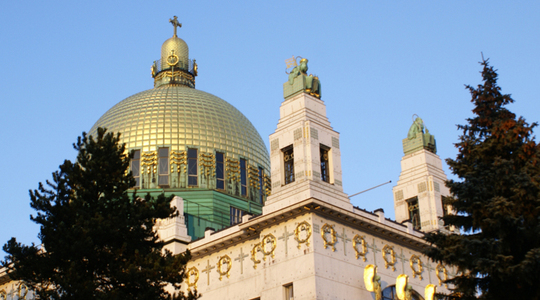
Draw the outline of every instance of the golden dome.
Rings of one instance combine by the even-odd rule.
[[[138,93],[120,102],[106,112],[95,124],[90,131],[90,135],[96,135],[98,126],[107,128],[109,132],[121,132],[121,142],[126,143],[127,150],[139,149],[143,152],[155,151],[160,147],[168,147],[173,151],[183,151],[193,147],[202,152],[213,153],[217,151],[225,153],[228,157],[237,159],[241,157],[247,160],[250,165],[262,167],[266,170],[270,170],[269,155],[265,145],[260,135],[248,119],[233,106],[221,99],[211,94],[181,85],[173,85],[169,84]]]

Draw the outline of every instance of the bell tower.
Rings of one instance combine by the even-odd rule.
[[[325,201],[341,208],[352,210],[352,206],[347,196],[343,191],[339,133],[334,131],[326,115],[326,106],[321,99],[321,85],[317,76],[307,75],[307,59],[302,58],[298,64],[293,56],[293,68],[289,74],[289,80],[283,84],[284,98],[280,108],[280,118],[275,133],[270,135],[271,159],[271,171],[272,193],[268,198],[263,210],[264,214],[272,212],[307,199],[314,198]]]
[[[422,119],[417,117],[410,128],[407,138],[403,139],[403,147],[404,155],[401,161],[401,172],[397,185],[393,188],[395,215],[397,222],[410,221],[415,229],[427,232],[445,228],[440,218],[448,212],[448,209],[444,203],[446,198],[450,195],[449,189],[444,185],[447,178],[442,168],[442,163],[440,158],[436,153],[436,144],[434,136],[430,134],[428,129],[425,127]]]

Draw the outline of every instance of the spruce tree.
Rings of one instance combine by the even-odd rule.
[[[135,181],[128,169],[131,157],[125,153],[125,145],[119,145],[119,134],[106,133],[105,129],[99,128],[96,137],[83,134],[73,146],[78,152],[76,163],[66,160],[53,175],[53,182],[47,181],[47,187],[40,183],[38,190],[30,191],[31,205],[38,213],[30,219],[40,225],[39,238],[42,244],[41,248],[33,244],[29,246],[19,244],[14,237],[4,245],[4,249],[8,254],[2,264],[7,267],[10,277],[15,280],[22,280],[43,299],[187,299],[195,299],[196,295],[170,294],[164,289],[168,285],[178,289],[182,282],[189,253],[173,256],[169,251],[165,251],[154,230],[155,220],[176,216],[178,212],[169,206],[172,199],[162,195],[154,199],[148,195],[143,199],[134,192],[128,192],[129,188],[135,185]]]
[[[447,234],[440,232],[427,234],[425,239],[434,245],[426,251],[427,255],[437,261],[458,267],[458,275],[448,281],[454,284],[456,295],[460,295],[461,299],[540,299],[540,149],[533,136],[533,129],[537,124],[529,125],[522,117],[518,118],[505,107],[515,101],[507,94],[502,94],[501,89],[497,84],[497,72],[484,59],[482,72],[483,84],[476,87],[466,86],[472,96],[474,117],[467,119],[467,124],[457,126],[463,132],[456,146],[460,151],[456,159],[447,159],[448,165],[459,180],[450,180],[446,183],[453,196],[449,203],[455,213],[443,217],[446,226],[460,230],[461,234]]]

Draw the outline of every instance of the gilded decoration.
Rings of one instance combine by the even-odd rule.
[[[358,259],[361,255],[364,262],[366,261],[367,247],[367,245],[365,239],[361,236],[357,234],[357,235],[354,236],[353,241],[353,248],[354,250],[356,255],[356,259]]]
[[[19,299],[27,299],[27,296],[29,291],[28,286],[21,282],[18,287],[17,292],[17,294]]]
[[[324,242],[324,246],[325,250],[328,246],[331,246],[333,252],[334,250],[335,252],[335,244],[337,240],[336,236],[336,232],[332,225],[326,224],[326,223],[322,226],[321,231],[321,235]]]
[[[438,279],[439,285],[439,286],[443,285],[441,284],[448,279],[448,273],[446,267],[439,263],[436,267],[436,275]],[[448,288],[448,286],[445,282],[445,287]]]
[[[385,266],[386,270],[389,266],[392,268],[392,271],[395,271],[396,256],[393,247],[388,245],[385,245],[382,249],[382,255],[385,262]]]
[[[257,258],[257,254],[261,252],[262,252],[262,248],[259,242],[258,244],[255,244],[251,251],[251,259],[253,262],[254,263],[253,268],[255,269],[257,268],[257,264],[260,264],[262,260],[258,259]]]
[[[370,264],[365,267],[364,272],[364,281],[366,289],[370,292],[374,292],[375,296],[375,300],[380,300],[382,299],[382,295],[381,278],[377,273],[377,267],[374,265]]]
[[[29,289],[27,285],[21,282],[17,285],[16,292],[13,289],[13,285],[9,293],[4,289],[0,290],[0,300],[15,299],[15,295],[17,295],[17,299],[24,300],[25,300],[31,295],[27,295],[29,294]],[[10,298],[7,297],[9,296]]]
[[[400,274],[396,279],[396,286],[395,284],[397,298],[400,300],[410,300],[410,291],[408,291],[410,287],[408,283],[408,275],[402,274]]]
[[[192,267],[187,270],[186,282],[188,286],[188,289],[195,288],[193,289],[197,289],[197,283],[199,279],[199,272],[197,268],[196,267]]]
[[[299,249],[301,248],[301,244],[305,243],[307,247],[308,245],[309,247],[309,239],[312,233],[311,229],[311,225],[306,221],[303,221],[297,225],[294,231],[295,239],[298,243],[297,248]]]
[[[436,286],[432,284],[428,284],[425,289],[425,300],[434,300],[435,298],[436,290]]]
[[[219,260],[217,264],[217,271],[220,275],[219,280],[221,281],[223,276],[226,276],[228,279],[230,276],[230,270],[232,266],[232,262],[230,257],[227,255],[223,255]]]
[[[271,181],[270,177],[266,174],[264,174],[264,187],[265,195],[268,196],[271,194]]]
[[[141,160],[141,174],[151,174],[151,173],[155,174],[157,170],[156,165],[157,167],[157,151],[149,151],[151,152],[146,152],[142,153]]]
[[[258,194],[258,190],[260,189],[259,172],[258,168],[255,167],[248,163],[247,168],[248,181],[251,192],[249,194],[253,196]]]
[[[181,171],[185,173],[187,168],[187,152],[185,151],[175,152],[177,151],[171,151],[170,156],[171,173],[174,173],[175,169],[174,170],[174,166],[176,166],[176,173],[180,173]]]
[[[274,252],[276,248],[277,244],[276,237],[272,234],[268,234],[263,237],[263,238],[261,242],[261,248],[262,252],[264,255],[263,260],[266,260],[266,256],[270,255],[272,259],[273,258],[274,258],[275,254]]]
[[[167,58],[167,64],[172,67],[173,66],[174,66],[179,62],[179,58],[178,57],[175,53],[175,50],[173,49],[170,54]]]
[[[233,181],[239,182],[240,180],[240,165],[239,160],[234,159],[227,157],[225,158],[226,164],[226,168],[225,170],[227,174],[227,178],[231,179]]]
[[[422,280],[422,276],[421,274],[423,270],[423,265],[421,259],[416,255],[412,255],[409,261],[410,262],[410,266],[413,273],[413,278],[416,278],[417,275],[421,281]]]
[[[208,153],[200,152],[199,157],[199,164],[200,170],[202,175],[208,178],[209,177],[215,177],[215,154],[211,153]]]

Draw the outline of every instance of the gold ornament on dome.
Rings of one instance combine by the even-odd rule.
[[[228,278],[230,278],[230,270],[232,266],[232,262],[231,258],[227,255],[223,255],[219,260],[217,264],[217,271],[220,275],[219,280],[221,281],[223,276],[225,276]]]
[[[171,50],[171,54],[168,56],[166,61],[169,66],[173,66],[177,64],[179,62],[179,58],[175,53],[175,49]]]
[[[186,273],[186,282],[188,286],[188,290],[191,288],[197,289],[197,283],[199,279],[199,272],[197,268],[196,267],[192,267],[188,269]]]
[[[443,282],[447,280],[448,278],[448,273],[446,267],[439,263],[436,267],[436,277],[438,278],[439,286],[441,286]],[[448,288],[448,286],[445,282],[445,287]]]
[[[333,227],[334,226],[325,223],[322,227],[321,230],[321,235],[324,242],[324,246],[325,250],[328,246],[331,246],[333,252],[334,250],[335,252],[335,244],[337,240],[336,236],[336,232]]]
[[[262,252],[262,249],[260,243],[256,243],[258,244],[255,244],[251,251],[251,259],[253,262],[254,263],[253,268],[255,269],[257,268],[257,264],[260,264],[261,262],[261,260],[257,259],[257,253]]]
[[[362,256],[364,262],[366,261],[367,245],[365,239],[361,236],[357,234],[357,235],[354,236],[353,241],[353,248],[355,252],[356,256],[356,260],[357,259],[361,256]]]
[[[395,271],[395,267],[396,259],[395,252],[392,246],[386,245],[382,248],[382,255],[385,262],[385,266],[386,270],[389,266],[392,268],[392,271]]]
[[[413,273],[413,278],[416,278],[417,275],[421,281],[422,280],[422,276],[421,274],[423,270],[423,265],[421,259],[416,255],[412,255],[409,261],[410,261],[410,266]]]
[[[312,233],[311,230],[311,226],[308,222],[304,221],[303,221],[296,226],[294,233],[295,235],[295,239],[298,243],[297,248],[300,249],[301,247],[300,245],[304,243],[308,246],[309,246],[309,239]]]
[[[263,237],[263,238],[261,242],[261,246],[262,252],[264,255],[263,260],[266,260],[266,256],[270,255],[273,259],[275,255],[274,252],[276,248],[277,244],[276,239],[273,234],[268,234]]]

